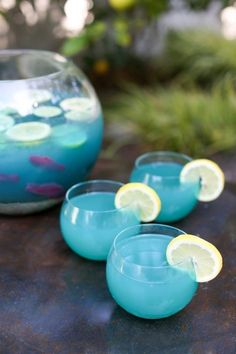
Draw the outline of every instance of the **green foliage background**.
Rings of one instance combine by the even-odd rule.
[[[236,146],[236,101],[234,85],[231,81],[227,81],[215,86],[210,91],[204,91],[196,87],[186,90],[179,86],[174,85],[166,89],[160,87],[144,88],[136,86],[128,86],[125,91],[113,97],[113,101],[106,105],[105,113],[108,121],[118,121],[121,126],[128,126],[135,134],[140,144],[150,150],[170,150],[184,152],[194,156],[208,156],[219,151],[224,151],[232,148]],[[124,144],[130,142],[130,138],[129,141],[124,141]]]
[[[217,152],[236,148],[236,94],[235,90],[236,76],[236,63],[235,59],[236,47],[236,41],[230,41],[215,33],[198,31],[171,33],[167,41],[166,51],[161,61],[157,63],[157,72],[163,70],[166,81],[162,85],[156,84],[148,87],[124,84],[122,91],[114,96],[108,105],[104,99],[106,117],[108,122],[119,122],[122,127],[128,126],[135,134],[140,144],[145,145],[147,150],[173,150],[187,153],[193,156],[208,156]]]
[[[169,34],[166,45],[166,51],[164,54],[163,60],[161,63],[162,69],[165,71],[169,78],[179,79],[183,82],[196,82],[206,87],[216,83],[227,75],[228,77],[235,78],[236,74],[236,62],[235,58],[236,48],[236,40],[228,40],[218,33],[199,30],[195,31],[174,32]]]
[[[100,43],[100,49],[97,54],[110,58],[112,52],[115,57],[120,50],[126,49],[126,56],[123,55],[124,61],[123,66],[127,61],[129,54],[128,48],[129,49],[135,36],[152,21],[153,18],[157,18],[164,12],[170,8],[170,0],[136,0],[134,6],[128,8],[123,11],[118,11],[110,6],[99,6],[99,2],[93,4],[95,5],[93,10],[95,17],[95,22],[85,27],[84,31],[77,36],[66,40],[62,48],[62,52],[66,55],[73,56],[79,53],[83,55],[83,50],[90,49],[94,54],[93,47],[97,48]],[[184,0],[185,6],[190,9],[197,10],[205,9],[211,4],[212,0]],[[222,8],[232,3],[230,0],[221,0]]]
[[[118,11],[110,5],[108,1],[104,7],[104,2],[94,1],[93,11],[95,19],[92,23],[87,25],[79,35],[69,38],[64,37],[61,52],[76,59],[81,57],[89,75],[95,84],[94,71],[94,65],[102,59],[103,75],[97,89],[102,99],[107,125],[119,124],[120,130],[127,128],[135,135],[141,145],[145,145],[149,150],[156,149],[167,149],[185,152],[195,156],[202,156],[234,148],[236,144],[236,96],[235,92],[236,62],[235,58],[236,48],[236,41],[228,41],[218,33],[198,31],[174,32],[169,34],[166,45],[166,49],[161,58],[139,62],[133,55],[131,50],[134,39],[139,37],[139,33],[155,19],[170,8],[170,0],[136,0],[134,5],[122,11]],[[211,0],[185,0],[186,7],[197,11],[206,8],[210,5]],[[24,0],[16,0],[16,6],[8,11],[2,10],[1,14],[11,25],[20,9],[20,3]],[[106,80],[120,85],[119,90],[109,91],[109,95],[103,95]],[[50,0],[63,13],[65,0]],[[116,146],[128,143],[119,137],[111,143]],[[222,7],[232,5],[234,1],[221,0]],[[35,0],[29,0],[34,8]],[[132,84],[127,82],[127,78],[132,79]]]

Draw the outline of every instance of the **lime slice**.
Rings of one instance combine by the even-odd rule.
[[[31,96],[33,100],[38,103],[42,103],[48,101],[52,99],[52,94],[48,90],[40,89],[32,89],[34,90],[30,90],[30,98]]]
[[[0,133],[0,144],[5,143],[6,142],[6,138],[4,134],[2,133]]]
[[[201,201],[208,202],[217,199],[222,192],[224,188],[224,173],[216,163],[210,160],[204,159],[198,159],[190,162],[185,165],[182,170],[180,176],[180,181],[183,183],[195,181],[201,178],[201,187],[200,192],[198,196],[198,200]]]
[[[138,209],[140,213],[140,217],[141,221],[145,222],[149,222],[154,220],[158,215],[161,209],[161,201],[158,195],[153,189],[146,185],[142,183],[128,183],[121,187],[116,194],[115,200],[115,204],[116,208],[121,208],[130,205],[135,205]]]
[[[32,105],[36,103],[41,103],[46,102],[51,100],[52,96],[52,95],[48,90],[40,89],[31,89],[29,88],[28,90],[24,90],[20,91],[15,94],[15,100],[18,102],[22,102],[24,99],[27,103],[28,101],[30,105]]]
[[[78,111],[74,110],[76,111],[69,111],[66,113],[65,114],[65,118],[69,120],[76,121],[87,121],[91,119],[91,114],[88,113],[90,112],[84,112]]]
[[[86,133],[82,130],[78,129],[78,127],[67,125],[69,124],[63,124],[57,126],[53,128],[52,133],[52,137],[54,138],[58,145],[68,148],[76,148],[82,145],[86,142],[87,138],[87,137]]]
[[[87,138],[86,133],[83,131],[77,131],[79,132],[74,132],[73,134],[69,136],[65,136],[60,140],[59,144],[67,148],[77,148],[84,144],[86,142]]]
[[[51,133],[51,128],[48,124],[39,122],[29,122],[27,123],[22,123],[14,125],[14,126],[7,130],[6,135],[9,139],[22,142],[31,142],[44,139],[48,137]]]
[[[13,118],[7,115],[1,115],[0,113],[0,132],[2,132],[8,129],[13,126],[15,122]]]
[[[172,239],[167,248],[166,253],[167,260],[170,265],[177,265],[181,266],[182,261],[184,265],[184,262],[188,259],[192,259],[194,266],[196,274],[196,278],[198,282],[206,282],[211,280],[215,278],[219,273],[221,271],[223,262],[221,254],[215,246],[209,242],[199,237],[192,235],[188,235],[184,234]]]
[[[39,107],[38,107],[33,110],[33,114],[37,116],[37,117],[44,118],[53,118],[58,116],[61,115],[62,111],[59,107],[49,106],[41,106]]]
[[[0,110],[0,115],[18,115],[18,111],[15,109],[10,107],[6,107]]]
[[[0,150],[2,150],[8,146],[6,138],[4,134],[2,133],[0,133]]]
[[[57,125],[52,128],[52,137],[55,138],[60,138],[66,135],[68,135],[72,134],[75,130],[76,129],[74,125],[64,124],[59,124],[61,125]]]
[[[91,98],[79,97],[72,97],[74,98],[69,98],[62,101],[60,103],[61,108],[66,111],[69,110],[84,112],[84,111],[89,110],[93,107],[93,100],[89,99]]]

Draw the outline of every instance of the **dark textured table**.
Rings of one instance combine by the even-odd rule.
[[[153,321],[139,319],[130,315],[117,306],[109,295],[105,280],[105,262],[90,262],[77,256],[69,250],[61,238],[58,221],[59,207],[35,215],[23,217],[0,217],[0,353],[7,354],[21,353],[26,354],[42,353],[51,354],[166,354],[217,354],[236,354],[236,288],[235,284],[236,264],[236,154],[230,154],[218,159],[226,172],[227,182],[223,195],[216,201],[209,204],[200,204],[190,216],[176,225],[190,233],[201,235],[215,244],[221,251],[224,258],[224,267],[220,276],[211,282],[201,285],[191,304],[184,310],[171,318]],[[124,160],[125,151],[122,156],[115,161],[100,159],[92,177],[103,178],[111,178],[126,181],[131,163]],[[134,158],[131,148],[129,152],[130,161]]]

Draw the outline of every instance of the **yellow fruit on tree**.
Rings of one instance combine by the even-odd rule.
[[[131,7],[135,4],[136,0],[109,0],[110,6],[116,10],[121,11],[125,10]]]
[[[107,74],[107,73],[109,70],[110,66],[109,62],[105,59],[100,59],[96,61],[94,65],[93,69],[97,75],[102,75],[100,76]]]

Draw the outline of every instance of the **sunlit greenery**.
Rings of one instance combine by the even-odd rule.
[[[107,81],[102,77],[102,81],[98,83],[98,92],[100,96],[104,91],[105,83],[112,82],[116,90],[120,80],[126,81],[119,93],[109,91],[109,97],[103,100],[103,104],[108,127],[117,122],[116,128],[121,132],[129,127],[128,142],[132,141],[132,134],[137,138],[140,146],[144,146],[148,149],[167,149],[186,152],[193,156],[202,156],[236,147],[236,92],[234,80],[236,76],[236,41],[224,39],[220,34],[198,30],[174,32],[167,36],[165,50],[160,57],[143,61],[136,57],[132,50],[134,42],[140,40],[140,32],[158,19],[164,13],[170,9],[170,0],[117,0],[95,1],[92,10],[94,21],[88,25],[76,36],[67,38],[67,32],[60,33],[61,52],[72,57],[77,61],[78,57],[95,84],[94,74],[107,74]],[[12,37],[11,28],[11,23],[24,23],[27,31],[27,21],[23,21],[24,14],[20,5],[21,0],[17,0],[16,5],[7,11],[2,6],[0,14],[7,20],[9,26],[9,38]],[[186,8],[197,11],[205,9],[212,4],[212,0],[183,0]],[[65,15],[64,8],[66,0],[50,0],[51,9],[59,11],[62,19]],[[112,145],[118,146],[126,143],[120,133],[117,139],[112,139]],[[233,4],[234,0],[221,0],[222,7]],[[14,34],[20,44],[18,33],[20,27],[17,25]],[[45,38],[38,38],[38,43],[43,46]],[[128,85],[127,79],[132,79],[136,84]],[[55,43],[56,37],[53,30],[50,33]],[[34,0],[27,0],[36,9]],[[47,23],[47,16],[45,16],[42,27]],[[38,25],[36,22],[31,28]],[[141,87],[136,83],[142,83]]]
[[[172,78],[176,76],[183,81],[187,82],[191,81],[201,83],[205,86],[208,86],[215,82],[217,82],[226,76],[231,76],[232,78],[236,76],[236,62],[235,58],[236,48],[236,41],[227,40],[219,34],[214,32],[198,31],[188,31],[174,32],[169,34],[166,45],[167,46],[163,61],[161,63],[162,69],[168,76]]]
[[[95,21],[91,24],[86,26],[84,30],[77,36],[69,39],[65,42],[62,48],[63,53],[70,56],[74,55],[88,48],[91,50],[94,56],[94,46],[96,50],[95,56],[100,56],[107,57],[111,56],[111,52],[115,57],[119,53],[119,49],[123,52],[125,47],[128,56],[128,50],[134,38],[142,28],[148,25],[153,17],[156,17],[164,11],[168,9],[169,1],[167,0],[141,0],[143,1],[135,0],[131,2],[129,0],[108,0],[108,6],[103,6],[96,2],[93,10],[95,17]]]
[[[110,62],[112,66],[120,65],[125,66],[130,58],[130,50],[135,39],[139,37],[140,31],[150,25],[153,20],[157,21],[159,16],[170,9],[171,4],[171,0],[108,0],[108,6],[103,5],[99,2],[94,2],[93,12],[95,16],[95,21],[91,24],[87,25],[81,33],[75,37],[67,39],[62,47],[62,52],[69,56],[73,56],[79,53],[84,54],[87,59],[92,61],[91,56],[95,60],[101,57],[106,59]],[[185,8],[197,10],[204,9],[211,4],[212,0],[184,0]],[[221,0],[222,7],[230,3],[230,1],[225,0]],[[121,57],[117,61],[117,56]]]
[[[129,126],[133,132],[138,138],[139,143],[146,146],[150,149],[168,149],[188,153],[193,156],[205,156],[219,151],[223,151],[232,148],[236,146],[236,98],[233,83],[226,79],[225,82],[215,86],[211,90],[206,92],[196,88],[184,90],[180,87],[170,87],[167,90],[159,87],[155,88],[144,88],[133,86],[126,88],[125,92],[114,96],[112,101],[105,108],[105,113],[108,123],[118,121],[122,127]]]

